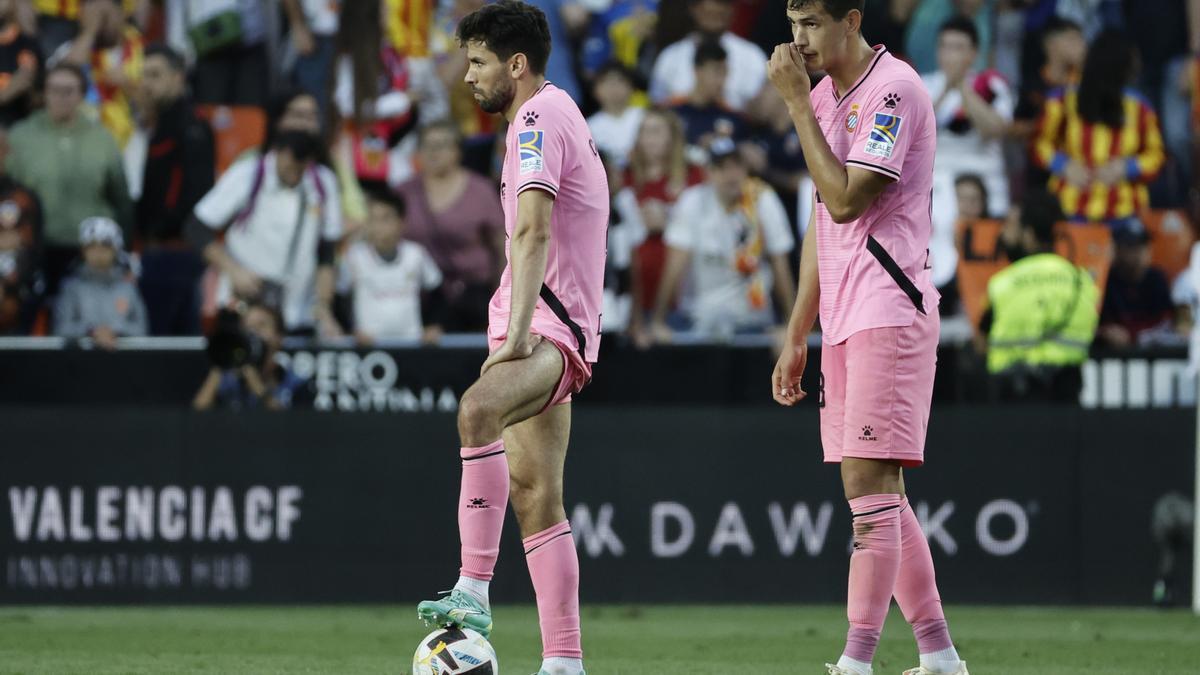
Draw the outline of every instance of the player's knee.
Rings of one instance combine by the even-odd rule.
[[[458,418],[458,425],[460,437],[465,445],[482,445],[494,441],[502,431],[499,420],[499,414],[495,407],[483,397],[468,391],[462,398],[459,405]]]

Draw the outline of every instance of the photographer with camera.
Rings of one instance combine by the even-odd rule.
[[[330,171],[317,171],[319,140],[309,132],[289,131],[278,134],[267,154],[245,156],[230,167],[208,194],[196,205],[187,233],[207,261],[222,273],[216,300],[221,307],[236,299],[265,305],[281,311],[285,333],[306,335],[316,329],[322,337],[339,337],[342,331],[331,310],[335,287],[334,253],[342,232],[341,211],[336,182]],[[224,231],[224,242],[214,240],[216,231]]]
[[[283,410],[291,406],[295,393],[304,383],[274,360],[283,338],[283,322],[278,312],[262,304],[250,304],[242,311],[226,308],[219,312],[215,329],[208,339],[207,353],[211,366],[207,376],[193,400],[193,408],[200,412],[218,407],[236,410],[254,409]]]

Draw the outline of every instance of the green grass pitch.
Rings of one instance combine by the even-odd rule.
[[[330,673],[399,675],[408,673],[413,649],[428,630],[415,620],[415,610],[408,606],[336,606],[328,607],[162,608],[0,608],[0,674],[215,673]],[[584,645],[590,675],[823,674],[822,662],[838,657],[845,631],[842,608],[829,606],[589,606],[583,611]],[[974,675],[1200,674],[1200,620],[1187,612],[1128,609],[953,607],[947,609],[956,642]],[[494,641],[503,675],[529,675],[538,667],[540,646],[534,609],[529,606],[501,606],[496,609]],[[875,673],[893,675],[917,664],[915,646],[907,626],[893,607],[875,663]]]

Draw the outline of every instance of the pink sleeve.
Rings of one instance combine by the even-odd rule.
[[[518,169],[518,179],[517,194],[531,188],[541,189],[556,197],[559,189],[561,175],[566,162],[567,143],[564,136],[565,124],[556,110],[543,106],[541,110],[531,106],[523,111],[514,123],[520,125],[517,135]]]
[[[871,170],[898,181],[903,174],[908,150],[916,137],[926,125],[925,117],[932,113],[928,97],[918,83],[899,80],[877,88],[865,102],[857,132],[846,160],[846,166]]]

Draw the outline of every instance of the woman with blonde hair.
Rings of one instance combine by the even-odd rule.
[[[643,327],[645,310],[654,304],[665,264],[666,252],[663,236],[671,208],[685,188],[704,182],[704,169],[687,162],[684,151],[686,143],[682,123],[672,111],[660,108],[647,109],[625,171],[623,192],[628,191],[619,201],[636,201],[636,212],[645,230],[645,241],[636,249],[632,270],[632,283],[633,306],[629,330],[636,343],[643,345],[650,344]]]

